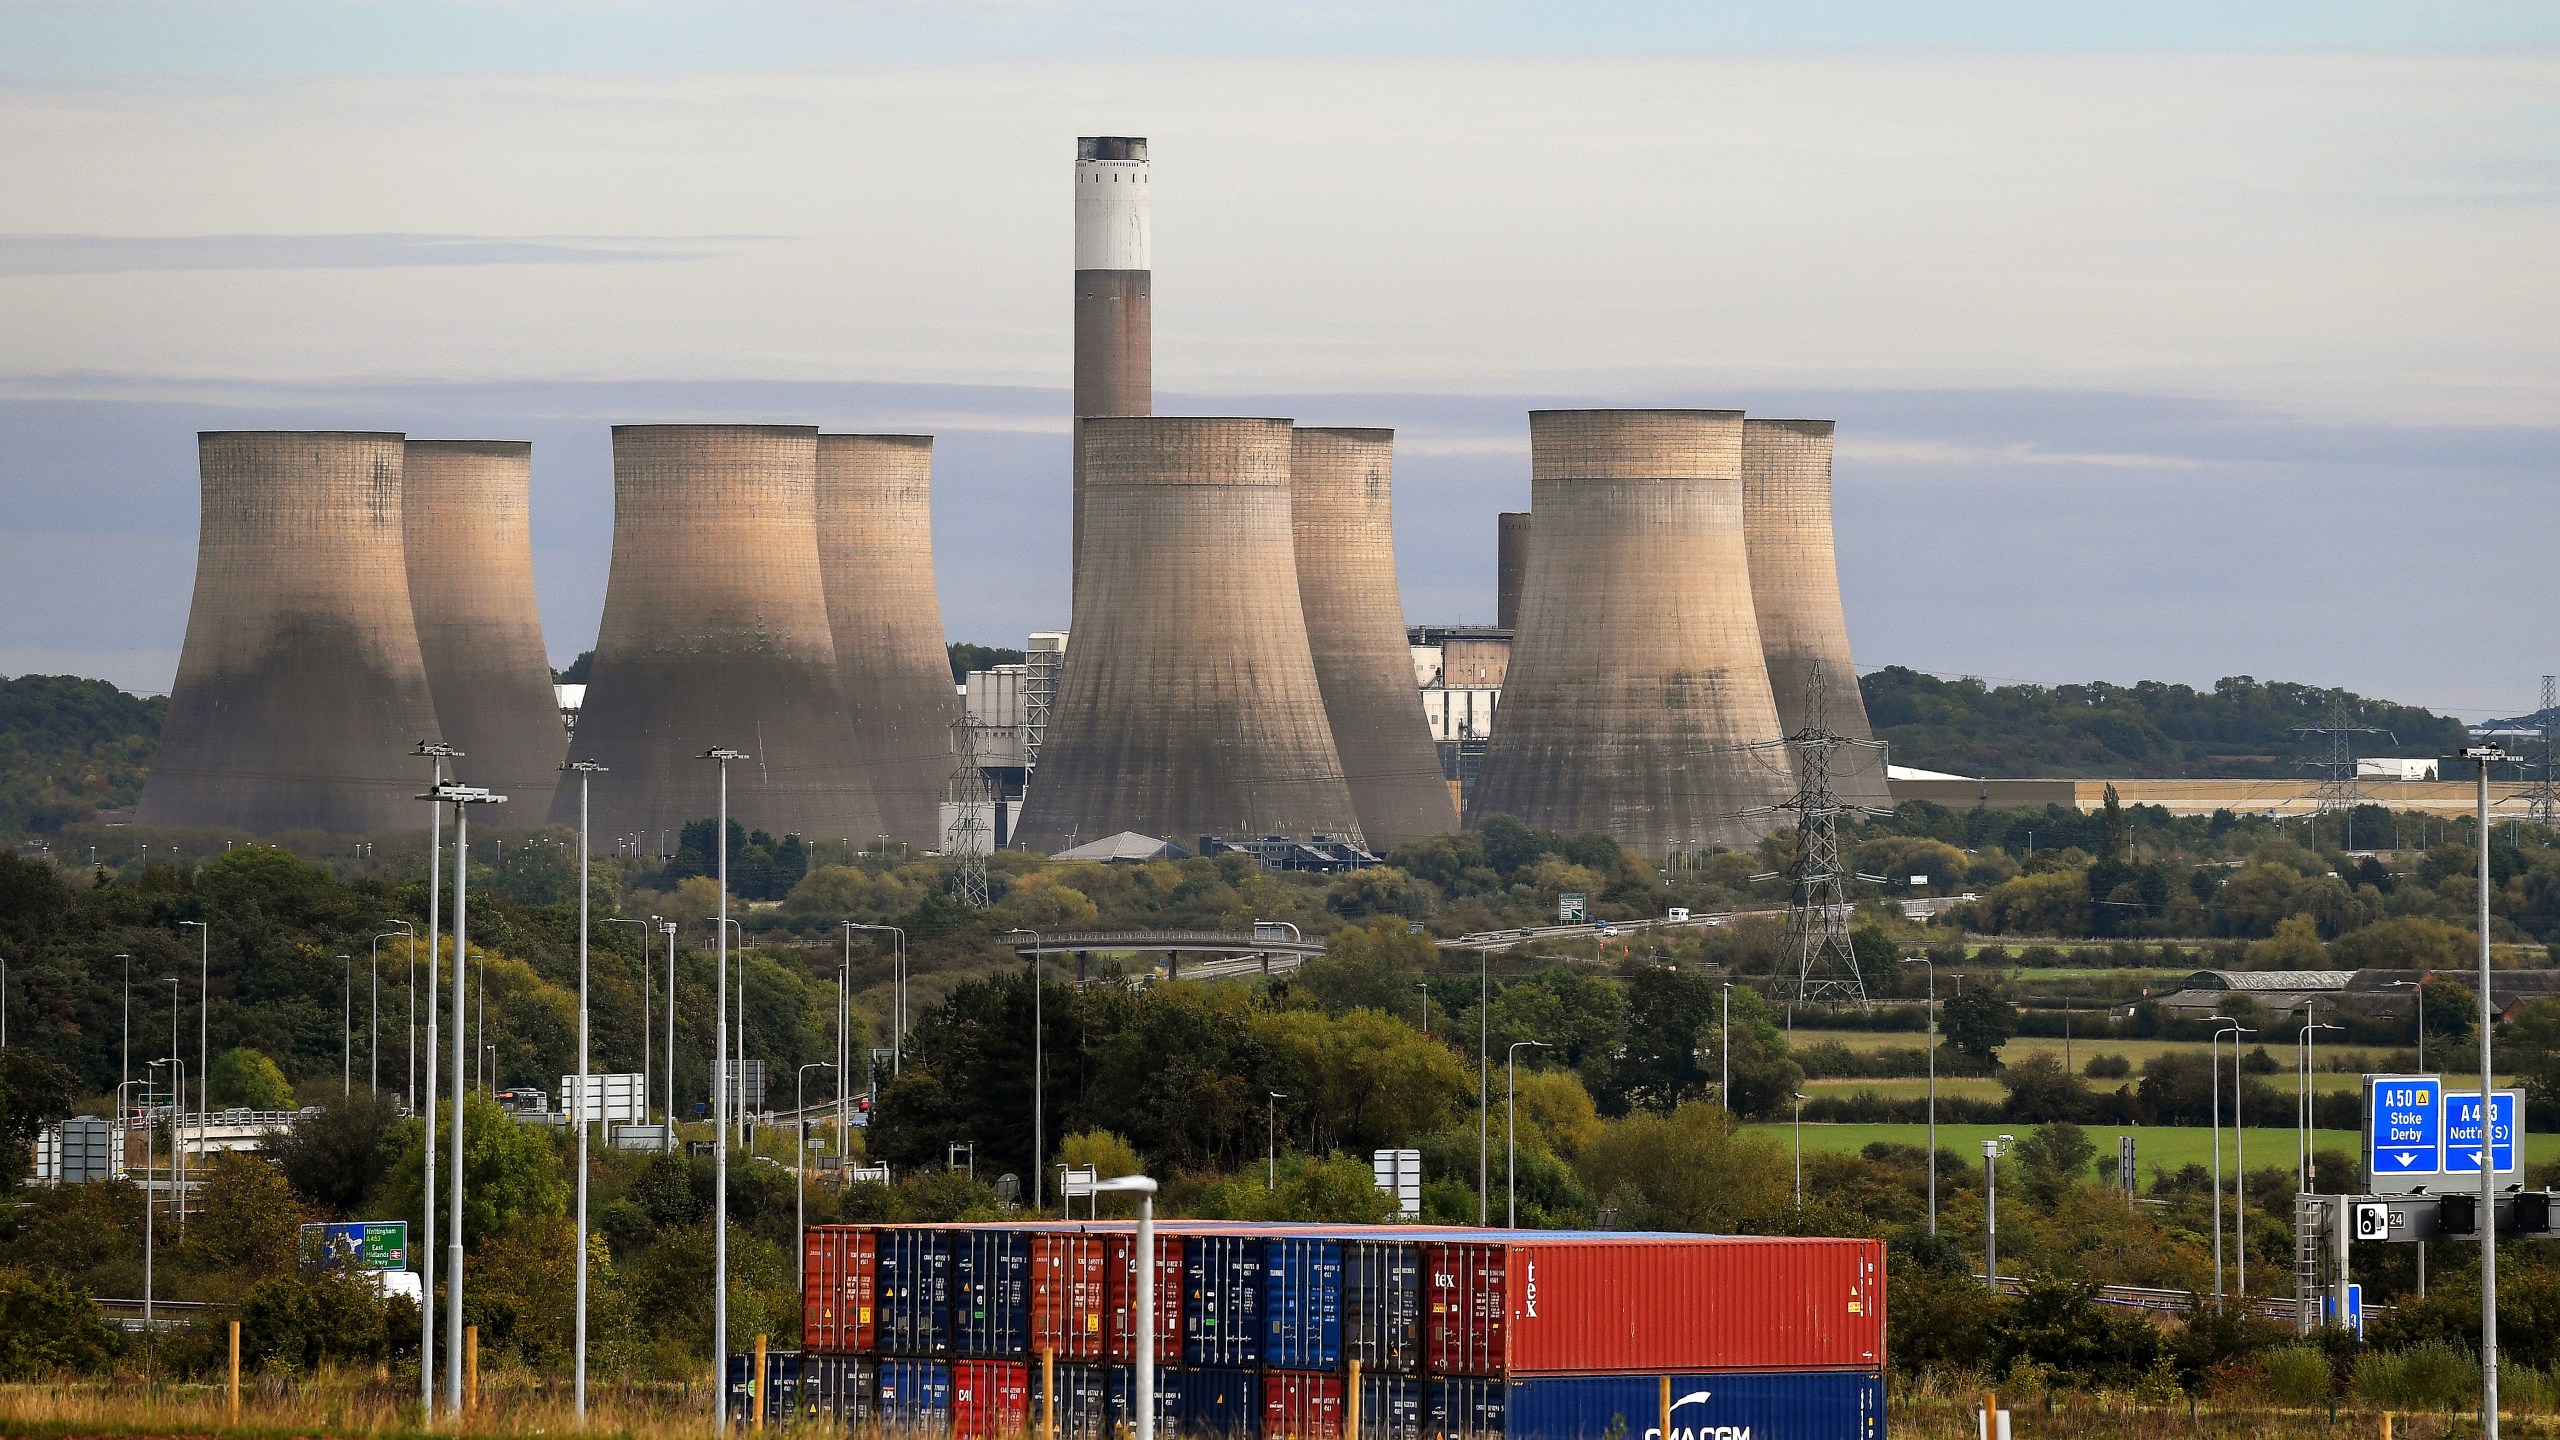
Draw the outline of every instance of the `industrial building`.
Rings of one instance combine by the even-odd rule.
[[[141,824],[165,827],[234,827],[261,834],[300,829],[356,834],[417,825],[422,772],[408,752],[440,732],[411,601],[404,532],[404,437],[394,432],[206,432],[198,436],[202,502],[197,573],[181,661],[138,812]]]
[[[1634,852],[1658,858],[1678,850],[1747,846],[1776,828],[1773,817],[1743,813],[1787,799],[1793,787],[1783,762],[1743,748],[1781,735],[1754,612],[1743,519],[1741,413],[1732,411],[1644,409],[1531,412],[1534,543],[1530,550],[1500,714],[1467,810],[1470,825],[1500,813],[1561,833],[1605,832]]]
[[[438,709],[442,740],[464,753],[448,772],[508,797],[521,816],[547,815],[567,744],[535,594],[530,525],[531,445],[522,441],[412,440],[405,442],[403,500],[406,570],[425,671]]]
[[[1073,526],[1071,558],[1080,574],[1085,526],[1085,455],[1080,433],[1082,417],[1152,414],[1151,319],[1151,176],[1147,140],[1142,137],[1083,137],[1078,140],[1074,176],[1074,348],[1071,441]]]
[[[888,833],[844,698],[821,566],[816,508],[817,430],[795,425],[625,425],[613,429],[615,504],[612,566],[594,660],[577,727],[574,755],[608,767],[592,790],[593,829],[664,850],[685,822],[715,814],[719,770],[704,752],[726,747],[748,757],[728,764],[729,814],[747,827],[862,843]],[[556,823],[575,823],[577,790],[564,786],[551,816]]]
[[[1361,832],[1318,683],[1294,564],[1251,562],[1291,554],[1292,425],[1286,419],[1087,416],[1083,421],[1086,533],[1074,600],[1073,655],[1045,729],[1018,843],[1048,853],[1124,829],[1154,836],[1325,834],[1357,839]]]
[[[1784,733],[1799,733],[1811,719],[1806,710],[1809,683],[1819,674],[1822,729],[1854,739],[1872,739],[1852,659],[1838,575],[1832,513],[1832,420],[1745,419],[1742,447],[1744,523],[1752,598],[1770,684]],[[1834,792],[1847,804],[1890,809],[1881,753],[1866,748],[1836,751],[1829,778]]]
[[[952,729],[961,712],[952,682],[935,579],[930,508],[932,437],[916,435],[821,435],[817,438],[816,525],[827,612],[845,704],[843,725],[859,748],[886,835],[919,847],[939,848],[944,841],[939,806],[955,762]]]
[[[1347,783],[1369,848],[1382,853],[1416,838],[1455,830],[1459,815],[1429,733],[1412,705],[1411,666],[1392,544],[1392,432],[1388,430],[1299,427],[1293,430],[1291,510],[1298,586],[1316,672]]]

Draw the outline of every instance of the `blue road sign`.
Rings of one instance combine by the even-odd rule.
[[[2435,1174],[2445,1169],[2441,1081],[2434,1077],[2377,1077],[2370,1090],[2370,1109],[2366,1126],[2370,1139],[2368,1167],[2375,1176]]]
[[[2479,1092],[2457,1091],[2444,1096],[2444,1168],[2446,1173],[2477,1175],[2481,1169],[2481,1101]],[[2518,1091],[2493,1091],[2489,1142],[2493,1169],[2499,1174],[2517,1171],[2516,1130]]]
[[[2364,1320],[2362,1286],[2358,1283],[2351,1282],[2346,1286],[2347,1324],[2360,1341],[2364,1335]]]

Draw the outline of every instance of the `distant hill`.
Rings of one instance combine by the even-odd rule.
[[[137,803],[165,713],[166,697],[134,697],[105,681],[75,677],[27,675],[0,679],[0,832],[52,833],[66,824],[89,820],[101,809],[130,809]]]
[[[2328,755],[2323,738],[2294,732],[2296,726],[2325,724],[2335,701],[2350,723],[2393,731],[2392,736],[2357,736],[2357,755],[2438,756],[2461,746],[2466,733],[2460,721],[2417,708],[2308,685],[2229,676],[2207,691],[2166,683],[1988,686],[1976,679],[1945,680],[1897,666],[1864,676],[1859,685],[1878,738],[1889,741],[1893,764],[1974,776],[2291,778],[2311,776],[2304,763]]]

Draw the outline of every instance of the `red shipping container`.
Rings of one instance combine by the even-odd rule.
[[[1136,1272],[1131,1262],[1135,1236],[1127,1233],[1033,1231],[1031,1256],[1031,1347],[1034,1354],[1053,1348],[1061,1360],[1129,1365],[1135,1361]],[[1158,1235],[1156,1281],[1157,1362],[1177,1365],[1181,1358],[1182,1246],[1178,1235]]]
[[[1639,1371],[1873,1369],[1884,1362],[1883,1245],[1868,1240],[1731,1237],[1560,1237],[1424,1244],[1426,1365],[1436,1374],[1491,1376]]]
[[[1263,1440],[1341,1440],[1345,1417],[1345,1379],[1335,1374],[1275,1370],[1264,1372]]]
[[[951,1407],[953,1440],[1013,1440],[1024,1432],[1030,1411],[1028,1368],[1024,1363],[1007,1361],[960,1361],[951,1363]]]
[[[875,1348],[877,1234],[871,1227],[838,1225],[808,1227],[803,1236],[806,1277],[804,1289],[803,1345],[811,1353],[845,1354],[866,1353]]]

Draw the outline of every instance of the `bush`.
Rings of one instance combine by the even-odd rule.
[[[2127,1079],[2131,1073],[2131,1063],[2123,1054],[2096,1054],[2084,1065],[2084,1075],[2094,1079]]]
[[[211,1065],[208,1088],[208,1104],[217,1110],[239,1107],[262,1111],[279,1111],[293,1108],[293,1090],[275,1061],[253,1049],[235,1048],[215,1057]]]
[[[2302,1345],[2286,1345],[2269,1350],[2263,1359],[2267,1389],[2280,1403],[2297,1408],[2310,1408],[2325,1404],[2333,1395],[2334,1377],[2327,1359],[2320,1351]]]
[[[2476,1355],[2467,1348],[2440,1340],[2430,1340],[2401,1351],[2368,1353],[2358,1364],[2353,1385],[2357,1395],[2381,1406],[2401,1409],[2454,1411],[2478,1401],[2480,1368]]]
[[[57,1373],[96,1371],[119,1349],[118,1336],[106,1326],[89,1297],[61,1278],[20,1270],[0,1270],[0,1380],[26,1381]]]

